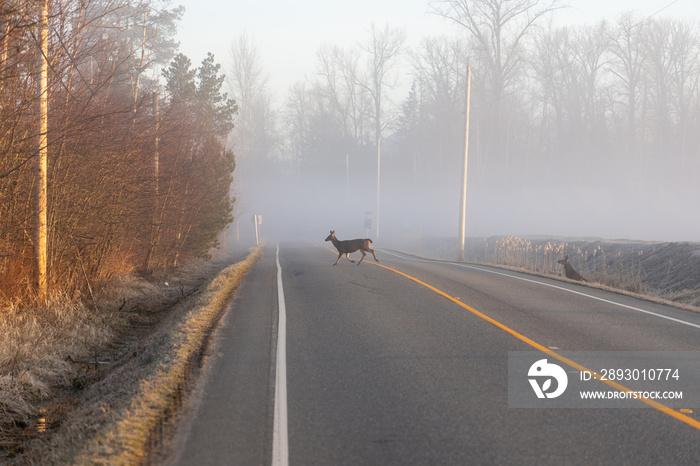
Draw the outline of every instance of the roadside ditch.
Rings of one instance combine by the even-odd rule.
[[[210,337],[248,269],[261,257],[263,246],[251,249],[243,259],[231,264],[231,260],[208,263],[205,273],[162,285],[170,292],[169,299],[159,299],[160,306],[141,306],[136,299],[127,305],[126,298],[120,310],[126,323],[115,340],[86,359],[65,361],[76,369],[71,380],[52,390],[52,395],[38,404],[32,415],[15,422],[14,428],[0,432],[0,465],[51,464],[149,464],[149,455],[158,449],[162,438],[168,435],[173,415],[182,405],[185,394],[194,380]]]

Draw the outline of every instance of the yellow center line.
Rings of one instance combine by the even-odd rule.
[[[492,324],[534,348],[544,353],[581,372],[585,371],[593,374],[594,378],[619,391],[627,393],[635,391],[622,385],[610,380],[601,380],[601,376],[595,372],[555,352],[501,323],[481,312],[469,306],[458,299],[410,275],[379,263],[367,261],[367,263],[393,272],[409,279],[429,289],[460,306],[475,315]],[[638,399],[650,406],[675,418],[695,428],[700,430],[700,422],[660,403],[654,400],[640,396]],[[338,252],[326,246],[322,246],[332,252],[336,253]]]

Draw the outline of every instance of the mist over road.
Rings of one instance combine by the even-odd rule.
[[[700,315],[568,283],[479,266],[422,261],[378,249],[379,265],[366,261],[358,267],[344,259],[332,268],[336,255],[319,245],[280,243],[279,255],[286,313],[286,369],[289,464],[691,464],[700,454],[700,431],[693,425],[695,413],[683,414],[688,423],[655,409],[516,409],[508,407],[508,351],[533,351],[534,347],[501,327],[555,351],[700,351]],[[276,248],[268,246],[261,261],[251,270],[219,329],[189,415],[180,430],[175,464],[269,464],[272,460],[278,318]],[[462,306],[458,301],[499,323],[500,327]]]

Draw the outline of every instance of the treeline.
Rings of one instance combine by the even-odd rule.
[[[76,291],[130,269],[146,271],[175,265],[183,258],[206,255],[216,243],[217,234],[231,221],[232,202],[229,195],[235,156],[221,142],[231,129],[236,106],[222,91],[223,77],[211,54],[196,69],[178,50],[173,38],[176,22],[182,14],[181,8],[169,8],[170,2],[157,0],[54,0],[49,2],[48,93],[48,289]],[[38,3],[34,1],[0,2],[0,298],[17,299],[33,295],[34,286],[33,256],[36,209],[33,201],[38,130],[37,63],[40,59],[38,41]]]
[[[342,48],[331,44],[319,49],[317,68],[291,89],[279,115],[282,140],[280,158],[300,175],[322,172],[340,182],[349,173],[350,185],[370,181],[356,188],[357,196],[371,197],[371,167],[376,165],[376,138],[382,138],[382,182],[387,185],[382,198],[388,203],[393,192],[396,200],[386,211],[402,211],[401,205],[423,206],[428,211],[456,209],[464,140],[464,111],[467,65],[471,64],[470,197],[482,201],[494,193],[517,200],[528,190],[556,189],[577,187],[593,193],[615,188],[616,192],[643,193],[643,199],[656,197],[661,189],[673,200],[695,191],[700,170],[700,46],[698,23],[685,19],[645,18],[626,13],[611,21],[575,27],[555,25],[558,2],[537,0],[434,0],[427,3],[432,13],[445,17],[446,36],[425,38],[416,46],[406,47],[401,30],[373,27],[357,46]],[[532,197],[537,202],[557,201],[545,195]],[[388,53],[399,46],[400,55]]]
[[[388,95],[397,78],[399,61],[387,62],[381,48],[361,47],[346,49],[327,47],[318,51],[319,64],[312,80],[294,87],[284,109],[292,155],[303,164],[313,161],[318,151],[317,141],[327,144],[334,137],[337,146],[373,146],[381,125],[381,137],[395,140],[394,155],[403,159],[403,165],[414,169],[414,156],[421,172],[449,162],[463,143],[466,65],[473,67],[471,145],[478,177],[508,179],[513,183],[526,174],[563,165],[590,173],[596,163],[609,162],[632,173],[635,181],[643,184],[658,176],[660,170],[673,179],[693,182],[699,173],[700,125],[700,31],[697,24],[688,20],[643,18],[624,13],[614,24],[605,22],[581,27],[548,27],[544,20],[531,22],[532,18],[548,10],[534,1],[473,0],[436,3],[436,8],[444,8],[443,4],[499,4],[502,11],[512,3],[520,3],[520,13],[495,17],[476,13],[487,9],[463,11],[451,9],[444,14],[458,21],[453,26],[466,35],[425,38],[414,49],[402,48],[409,72],[399,76],[404,85],[412,83],[410,92],[392,104],[388,99],[380,102],[380,82]],[[370,44],[386,44],[400,37],[400,31],[370,31]]]

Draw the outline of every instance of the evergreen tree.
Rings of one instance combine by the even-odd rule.
[[[194,97],[196,89],[195,79],[196,71],[191,69],[191,61],[186,55],[179,53],[174,58],[167,69],[163,69],[163,75],[166,80],[166,89],[172,101],[191,101]]]
[[[214,62],[214,56],[209,52],[197,71],[198,85],[195,96],[200,113],[200,117],[203,119],[202,123],[211,125],[215,134],[223,136],[229,133],[233,127],[233,116],[237,111],[237,105],[233,100],[228,98],[227,94],[220,91],[225,79],[225,75],[219,75],[220,68],[220,64]]]
[[[183,135],[176,141],[170,141],[172,148],[171,171],[180,175],[172,178],[171,192],[176,194],[168,198],[171,221],[178,225],[171,241],[176,257],[181,254],[207,256],[210,249],[216,246],[216,237],[233,219],[231,215],[233,202],[229,194],[235,166],[234,153],[226,147],[223,141],[233,127],[233,116],[237,110],[237,104],[220,91],[225,77],[219,74],[220,65],[214,62],[213,54],[208,54],[198,69],[192,69],[190,60],[184,54],[178,54],[163,73],[167,81],[166,86],[170,99],[170,118],[181,123]]]

